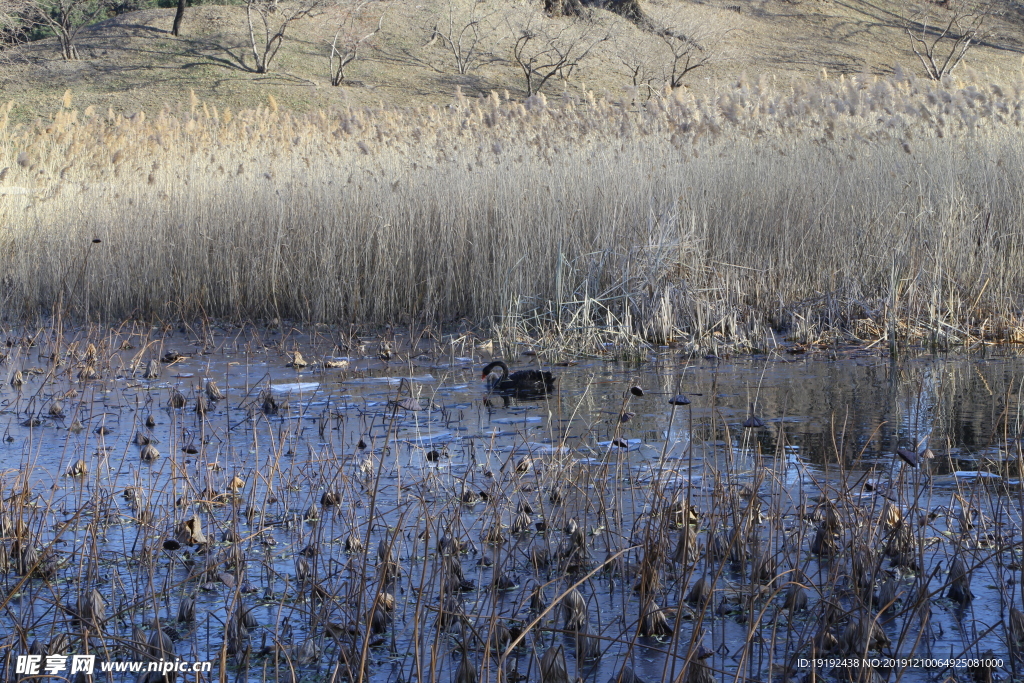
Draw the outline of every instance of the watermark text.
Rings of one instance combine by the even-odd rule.
[[[66,674],[70,675],[79,673],[93,674],[97,668],[96,655],[54,655],[50,656],[36,655],[19,655],[16,659],[16,674],[32,676],[45,674],[50,675]],[[129,661],[117,662],[107,661],[99,662],[99,672],[151,672],[170,673],[211,672],[212,662],[207,661],[167,660],[159,660],[146,662],[138,661]]]

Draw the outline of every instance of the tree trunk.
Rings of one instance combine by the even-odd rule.
[[[549,15],[557,17],[560,16],[579,16],[583,14],[583,3],[579,0],[545,0],[545,10]]]
[[[172,28],[172,35],[177,36],[179,35],[180,28],[184,15],[187,0],[178,0],[177,6]]]
[[[634,23],[639,24],[646,20],[645,16],[638,0],[545,0],[545,11],[551,16],[583,16],[585,7],[598,7],[606,9],[619,15]]]

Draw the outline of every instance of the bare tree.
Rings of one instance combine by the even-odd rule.
[[[481,13],[480,8],[481,4],[475,0],[468,0],[468,6],[466,0],[448,0],[447,16],[441,18],[435,26],[432,40],[440,40],[443,46],[450,55],[459,74],[465,75],[477,68],[488,54],[483,48],[490,43],[497,29],[491,19],[497,15],[496,11]]]
[[[0,50],[25,41],[29,32],[38,22],[37,9],[32,0],[0,0]]]
[[[710,25],[705,22],[698,24],[681,12],[676,11],[647,19],[643,39],[639,41],[633,33],[621,34],[616,41],[618,58],[633,86],[639,90],[643,90],[647,98],[666,89],[674,90],[682,86],[687,76],[698,69],[725,55],[725,40],[731,29],[727,27]],[[647,38],[653,35],[655,39]]]
[[[984,0],[945,0],[938,2],[912,0],[904,3],[902,17],[903,26],[914,54],[918,57],[928,76],[934,80],[940,80],[956,68],[974,45],[991,37],[993,32],[986,26],[997,13],[995,6]]]
[[[601,43],[611,38],[610,32],[596,22],[584,20],[554,20],[545,18],[538,12],[530,12],[510,19],[508,23],[513,36],[512,57],[521,70],[525,79],[527,95],[532,95],[540,91],[550,79],[557,76],[567,84],[576,68]]]
[[[62,57],[66,60],[78,59],[79,55],[74,42],[81,30],[99,18],[107,8],[107,3],[103,0],[34,0],[32,8],[32,20],[50,29],[57,37],[61,50]]]
[[[277,0],[247,0],[247,16],[251,48],[255,61],[254,72],[267,74],[284,40],[286,32],[291,24],[300,19],[317,14],[325,5],[328,0],[297,0],[290,2],[281,2]]]
[[[501,17],[496,10],[486,10],[487,4],[474,0],[445,0],[430,29],[424,35],[424,43],[409,46],[406,41],[393,41],[379,52],[382,59],[414,67],[426,68],[441,74],[468,75],[483,65],[497,60],[495,50],[501,39]]]
[[[616,51],[619,61],[625,69],[626,74],[636,92],[637,100],[645,102],[661,90],[664,80],[656,54],[651,48],[651,41],[638,41],[620,37],[617,41]]]
[[[677,29],[665,28],[656,32],[664,46],[666,55],[664,70],[664,79],[667,86],[674,91],[683,84],[683,79],[691,72],[706,65],[711,61],[713,54],[710,43],[705,43],[695,37]]]
[[[339,28],[332,41],[329,62],[330,77],[332,86],[340,86],[345,80],[345,68],[358,58],[361,49],[375,36],[382,31],[384,18],[387,8],[381,11],[374,23],[369,8],[372,0],[354,0],[343,7],[343,13]]]

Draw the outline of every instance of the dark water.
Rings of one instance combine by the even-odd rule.
[[[488,395],[479,370],[492,356],[460,336],[418,341],[410,361],[408,339],[396,338],[385,362],[379,343],[321,333],[221,330],[164,335],[147,328],[95,336],[97,380],[77,378],[88,361],[84,334],[56,340],[46,331],[29,347],[12,332],[2,370],[0,468],[3,501],[2,653],[80,654],[89,651],[100,661],[144,660],[156,619],[173,640],[177,659],[214,662],[205,678],[241,680],[344,680],[366,659],[365,676],[375,681],[452,680],[464,657],[482,680],[539,680],[539,660],[552,645],[562,644],[568,677],[604,682],[628,666],[645,682],[697,677],[699,661],[716,680],[804,679],[814,637],[825,630],[841,641],[861,615],[876,616],[883,583],[895,586],[899,602],[877,620],[889,643],[868,650],[869,657],[998,658],[997,677],[1011,674],[1009,609],[1021,607],[1020,402],[1024,362],[1008,352],[957,358],[915,354],[899,358],[854,349],[795,355],[693,360],[663,349],[641,365],[582,358],[555,368],[559,390],[546,401],[511,401]],[[548,603],[576,585],[587,605],[582,631],[599,658],[580,657],[577,625],[567,626],[563,609],[531,610],[531,594],[540,585]],[[916,542],[916,561],[895,563],[889,550],[899,530],[878,520],[891,504]],[[984,676],[967,670],[881,667],[875,680],[923,680],[942,675]],[[810,551],[829,500],[839,513],[833,557]],[[958,556],[968,566],[973,600],[962,606],[948,599],[949,568]],[[715,537],[739,528],[747,557],[717,561],[707,552]],[[676,513],[688,498],[695,509],[696,555],[673,559],[686,516]],[[791,580],[806,585],[809,610],[791,613],[781,605]],[[380,629],[369,628],[375,594],[392,594],[395,606]],[[194,406],[209,378],[227,395],[199,415]],[[689,604],[683,599],[701,576],[714,583],[709,604]],[[638,624],[660,607],[673,634],[649,635]],[[91,620],[78,603],[96,588],[105,612]],[[146,364],[173,350],[184,356],[144,380]],[[927,448],[934,456],[911,468],[892,453]],[[44,558],[34,576],[16,560],[28,545]],[[143,463],[136,433],[151,436],[160,457]],[[856,680],[864,671],[825,666],[816,673]],[[195,598],[195,621],[177,621],[180,603]],[[181,528],[195,518],[209,543],[199,543]],[[296,349],[312,364],[300,370],[285,366]],[[444,536],[463,545],[447,557],[437,551]],[[503,628],[522,642],[498,662],[508,643]],[[175,388],[187,398],[185,408],[168,407]],[[573,523],[584,548],[570,554]],[[681,392],[692,402],[675,408],[668,400]],[[839,646],[821,657],[856,657]],[[536,357],[520,356],[516,367],[537,366]],[[10,659],[0,680],[18,679]],[[756,577],[761,558],[769,558],[772,570]],[[60,400],[64,416],[51,417],[50,406]],[[110,680],[136,680],[137,674],[113,673]],[[85,475],[65,475],[81,459]],[[829,602],[839,616],[823,625]],[[920,608],[907,607],[923,586]],[[349,367],[324,369],[325,358]],[[555,558],[537,567],[537,553]],[[452,584],[453,562],[463,577]],[[10,384],[19,369],[25,383]]]

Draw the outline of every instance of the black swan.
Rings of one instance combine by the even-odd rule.
[[[494,361],[485,366],[482,372],[482,378],[488,380],[488,384],[491,391],[500,395],[509,395],[519,398],[536,398],[543,397],[554,391],[556,378],[548,371],[530,370],[523,370],[515,372],[510,375],[507,365],[501,361]],[[491,373],[496,368],[502,369],[500,378],[491,377]]]

